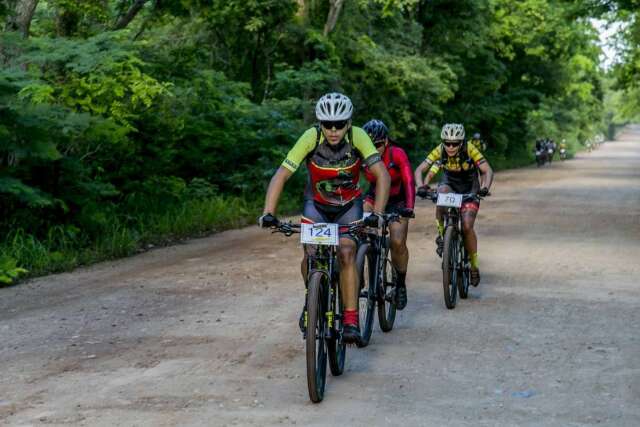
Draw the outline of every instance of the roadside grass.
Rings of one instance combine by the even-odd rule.
[[[165,246],[187,238],[203,236],[229,229],[237,228],[254,223],[261,212],[263,200],[248,201],[240,197],[213,197],[199,200],[189,200],[149,211],[139,210],[134,215],[130,214],[111,217],[104,229],[94,240],[84,236],[74,227],[53,226],[44,238],[37,238],[22,229],[14,230],[0,242],[0,285],[7,285],[19,278],[25,278],[71,270],[76,267],[101,261],[125,257],[145,250],[153,246]],[[286,198],[282,204],[281,212],[293,212],[300,204]]]

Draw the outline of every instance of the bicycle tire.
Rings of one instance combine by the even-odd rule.
[[[312,273],[308,283],[307,306],[308,317],[306,343],[305,341],[306,351],[307,377],[308,390],[310,399],[314,404],[323,400],[326,381],[327,350],[325,344],[326,327],[325,308],[326,303],[325,292],[326,287],[323,288],[323,278],[326,282],[326,275],[322,272],[317,271]]]
[[[372,280],[370,265],[367,261],[367,255],[371,248],[371,244],[365,243],[358,248],[356,259],[356,264],[358,273],[359,293],[359,320],[361,331],[361,339],[356,345],[361,348],[367,346],[370,340],[372,333],[374,321],[374,314],[376,303],[376,297],[375,280]]]
[[[342,320],[343,310],[343,306],[339,290],[339,286],[335,288],[336,293],[335,296],[336,300],[334,318],[334,324],[338,324],[340,326],[331,331],[333,336],[327,340],[327,350],[330,370],[333,376],[340,376],[344,372],[344,368],[346,356],[346,345],[343,341],[342,336],[343,324]],[[329,328],[333,328],[333,325],[329,325]],[[331,302],[329,302],[329,308]]]
[[[470,280],[469,272],[467,267],[463,267],[462,269],[461,280],[460,284],[458,286],[458,292],[461,299],[467,299],[468,297],[468,292]]]
[[[444,236],[444,245],[442,261],[444,298],[445,304],[448,309],[454,309],[456,304],[457,292],[457,256],[458,234],[457,229],[453,226],[448,226],[445,231]]]
[[[463,260],[461,270],[462,271],[461,278],[461,282],[458,287],[459,295],[461,299],[467,299],[468,295],[468,292],[470,284],[470,270],[466,254],[466,250],[463,250],[463,254],[462,259]]]
[[[379,271],[377,275],[379,284],[377,286],[379,295],[378,300],[378,318],[380,327],[383,332],[390,332],[393,328],[396,316],[395,291],[395,284],[397,279],[397,275],[395,270],[388,255],[388,250],[386,253]],[[375,267],[375,258],[370,259]]]

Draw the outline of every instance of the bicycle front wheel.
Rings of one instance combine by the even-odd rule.
[[[460,299],[466,299],[468,296],[468,291],[470,283],[470,268],[468,258],[466,254],[466,250],[463,249],[460,257],[462,260],[460,267],[461,274],[460,275],[461,279],[458,287]]]
[[[397,279],[397,273],[388,255],[388,250],[385,255],[381,260],[380,272],[377,277],[379,282],[377,286],[379,295],[378,302],[378,318],[381,330],[384,332],[390,332],[393,328],[396,316],[395,291],[395,287]],[[376,260],[372,257],[372,261]]]
[[[455,308],[457,295],[457,288],[459,280],[458,258],[459,254],[458,242],[459,236],[457,229],[453,226],[448,226],[444,235],[444,245],[442,261],[444,298],[446,307],[449,309]]]
[[[322,401],[326,382],[326,371],[327,359],[326,338],[327,324],[325,315],[326,307],[327,277],[324,273],[316,271],[311,276],[308,283],[307,306],[308,315],[306,345],[306,357],[308,390],[311,401],[315,403]]]
[[[372,332],[374,320],[375,300],[375,277],[371,268],[371,264],[368,260],[371,247],[367,242],[358,248],[356,263],[358,273],[359,293],[359,322],[361,329],[361,339],[357,347],[365,347],[368,345]]]

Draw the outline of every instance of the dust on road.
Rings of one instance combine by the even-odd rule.
[[[420,201],[410,231],[409,303],[390,334],[382,334],[377,326],[368,349],[348,349],[345,375],[329,379],[324,402],[314,405],[308,401],[303,343],[296,324],[303,297],[298,260],[301,252],[297,241],[252,227],[153,251],[132,258],[31,281],[16,287],[0,289],[0,422],[7,425],[171,426],[176,425],[415,425],[434,426],[523,425],[576,426],[583,425],[640,426],[640,185],[640,127],[632,127],[617,141],[570,161],[497,174],[492,197],[483,202],[477,223],[483,283],[451,312],[444,307],[439,262],[434,253],[433,204]]]

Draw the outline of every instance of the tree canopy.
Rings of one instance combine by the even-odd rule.
[[[531,161],[531,146],[536,137],[547,136],[582,143],[605,127],[604,93],[611,87],[632,95],[625,108],[638,111],[640,63],[638,1],[484,0],[166,0],[3,0],[0,5],[4,27],[0,42],[0,236],[9,239],[18,232],[45,240],[54,227],[82,247],[107,232],[115,217],[123,224],[134,224],[138,216],[189,200],[225,196],[260,200],[266,181],[300,133],[314,122],[313,107],[316,98],[330,90],[343,91],[353,99],[356,110],[354,121],[358,126],[374,117],[386,121],[396,139],[417,159],[437,142],[438,129],[445,122],[462,122],[470,132],[479,131],[488,143],[488,158],[499,166],[517,166]],[[599,63],[600,51],[590,17],[624,21],[624,57],[607,80]],[[290,194],[298,194],[303,178],[298,176]]]

